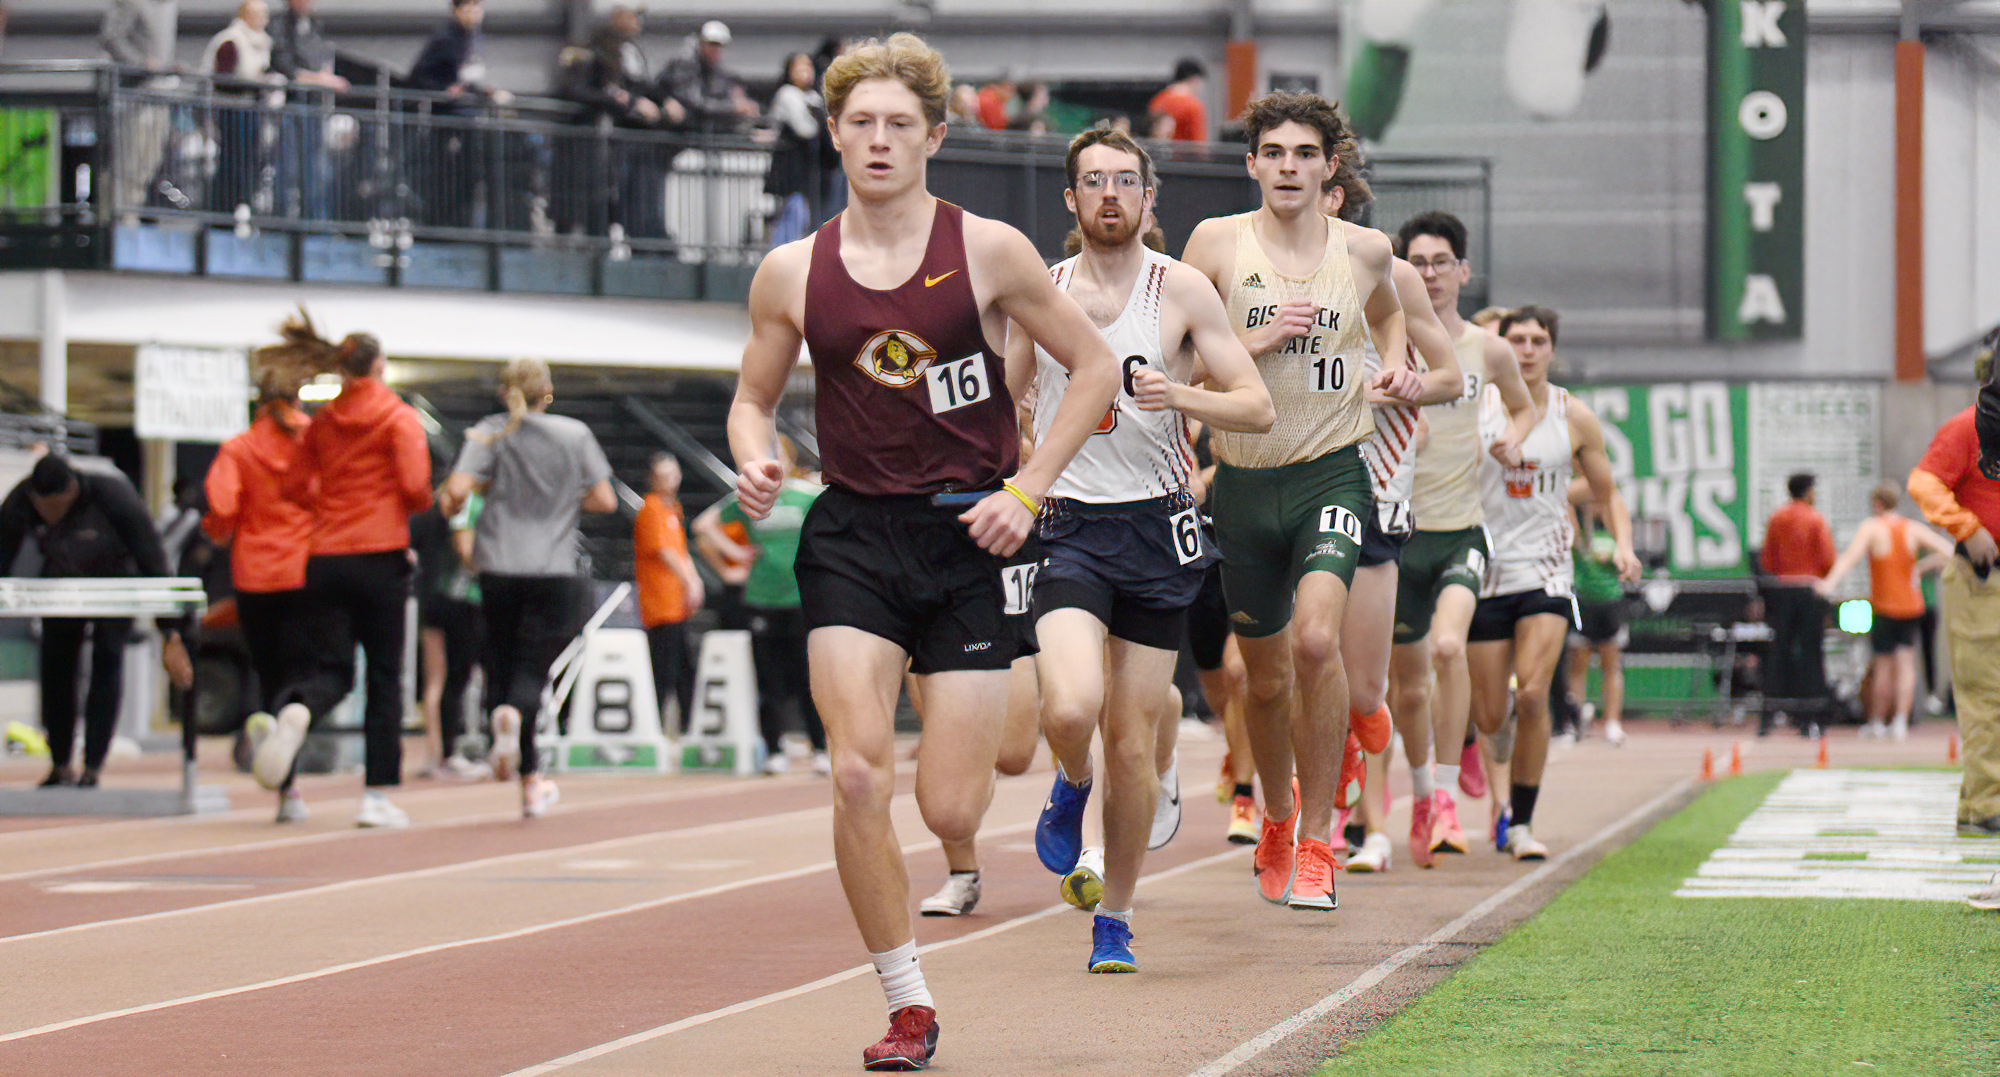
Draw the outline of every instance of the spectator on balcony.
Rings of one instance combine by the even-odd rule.
[[[0,503],[0,566],[11,568],[24,540],[33,535],[42,554],[41,578],[163,577],[169,574],[161,540],[135,489],[121,473],[75,470],[64,456],[51,453],[38,460],[29,474]],[[110,747],[121,700],[124,653],[132,618],[44,617],[40,661],[41,719],[51,751],[52,770],[41,786],[77,785],[95,786]],[[92,661],[83,713],[86,731],[82,774],[71,768],[75,739],[78,668],[86,629],[92,641]],[[162,659],[174,684],[184,687],[193,682],[187,651],[169,619],[159,624],[167,638]]]
[[[980,123],[990,130],[1003,130],[1007,128],[1018,99],[1018,93],[1016,76],[1010,72],[983,87],[977,93],[978,115]]]
[[[1026,84],[1019,89],[1020,104],[1008,125],[1008,129],[1035,134],[1046,134],[1049,129],[1047,113],[1052,100],[1050,91],[1046,83],[1037,81]]]
[[[827,166],[825,105],[814,83],[814,63],[808,53],[791,53],[781,71],[782,80],[773,97],[769,114],[777,126],[777,141],[763,189],[777,201],[778,209],[771,230],[771,244],[777,246],[800,238],[826,218],[822,208]]]
[[[178,12],[177,0],[112,0],[101,25],[100,42],[111,62],[150,74],[145,85],[157,87],[173,68]],[[173,122],[170,110],[164,105],[134,102],[118,110],[112,190],[116,210],[122,214],[142,208],[149,199],[154,178],[159,173]]]
[[[594,137],[565,138],[556,151],[551,212],[558,232],[604,234],[609,223],[617,223],[628,235],[649,238],[665,234],[660,204],[666,151],[660,146],[623,140],[607,142]],[[624,4],[611,10],[586,47],[569,47],[559,56],[558,95],[585,106],[582,121],[594,125],[606,120],[618,127],[641,130],[677,126],[686,119],[686,111],[676,99],[655,100],[649,65],[638,41],[643,29],[641,10]]]
[[[652,458],[650,469],[651,488],[635,518],[633,528],[634,572],[642,623],[647,635],[662,729],[671,735],[675,730],[666,717],[669,697],[677,702],[681,729],[687,729],[693,703],[694,671],[686,621],[705,604],[705,587],[689,555],[683,507],[678,495],[683,478],[680,464],[673,455],[661,451]]]
[[[490,173],[486,139],[492,136],[474,126],[448,121],[425,132],[424,157],[418,169],[425,223],[462,228],[476,225],[480,187],[485,187],[486,228],[499,228],[502,177]],[[512,95],[485,82],[485,69],[477,54],[483,15],[482,0],[451,0],[451,15],[424,44],[405,81],[410,89],[446,95],[455,100],[435,108],[439,116],[476,118],[485,102],[505,105]]]
[[[739,80],[725,69],[722,62],[724,50],[731,40],[729,28],[719,20],[708,20],[691,41],[688,51],[667,64],[660,81],[660,97],[677,102],[687,112],[686,126],[708,133],[734,131],[746,120],[758,116],[757,106],[748,96]]]
[[[268,29],[272,40],[270,68],[294,84],[343,92],[350,88],[347,80],[334,73],[335,49],[331,42],[320,33],[317,21],[313,14],[313,0],[287,0],[286,8],[273,18]]]
[[[1151,136],[1158,139],[1188,142],[1206,142],[1210,135],[1206,105],[1201,95],[1205,86],[1206,68],[1194,58],[1183,58],[1175,67],[1171,82],[1152,99],[1148,107]]]
[[[266,29],[270,18],[265,0],[243,0],[233,21],[211,39],[203,57],[202,72],[217,80],[215,119],[218,154],[210,190],[209,209],[219,212],[233,212],[237,207],[251,203],[259,184],[264,164],[261,114],[256,106],[261,84],[284,81],[270,67],[273,42]]]
[[[284,215],[314,219],[326,218],[330,207],[328,175],[330,171],[325,155],[328,127],[318,114],[284,115],[280,121],[277,153],[279,202],[274,211]],[[268,28],[273,43],[269,69],[284,77],[293,87],[344,92],[350,88],[346,79],[334,73],[335,48],[320,32],[311,0],[287,0],[286,7],[274,16]]]

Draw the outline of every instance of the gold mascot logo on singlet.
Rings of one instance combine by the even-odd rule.
[[[902,330],[889,330],[876,334],[863,346],[854,363],[872,379],[890,388],[901,388],[915,383],[923,377],[925,371],[937,358],[936,351],[915,334]]]

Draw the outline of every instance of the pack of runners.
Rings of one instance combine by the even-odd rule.
[[[1556,313],[1534,306],[1507,313],[1497,334],[1465,322],[1455,308],[1468,275],[1465,227],[1445,213],[1422,214],[1391,237],[1351,221],[1370,198],[1353,133],[1335,106],[1312,93],[1273,92],[1249,104],[1247,168],[1262,192],[1257,210],[1198,224],[1179,261],[1145,245],[1160,187],[1145,147],[1110,128],[1084,132],[1069,146],[1063,197],[1076,219],[1081,249],[1051,270],[1022,233],[931,196],[925,166],[944,138],[950,77],[942,56],[909,33],[848,51],[824,75],[829,128],[851,190],[846,209],[814,234],[771,251],[750,288],[751,331],[728,424],[742,510],[753,518],[771,509],[784,485],[773,418],[802,344],[812,356],[825,493],[812,504],[799,542],[797,572],[813,696],[827,730],[838,874],[887,999],[890,1031],[862,1053],[867,1070],[923,1069],[936,1052],[940,1022],[916,955],[908,874],[892,824],[895,708],[907,676],[924,722],[915,797],[953,872],[921,912],[961,916],[980,896],[975,837],[998,771],[1024,772],[1039,728],[1057,765],[1033,844],[1066,900],[1093,911],[1088,971],[1135,973],[1133,893],[1147,853],[1179,830],[1177,654],[1188,639],[1231,748],[1219,791],[1232,802],[1229,840],[1255,843],[1255,889],[1268,903],[1332,911],[1348,812],[1361,829],[1349,868],[1388,870],[1387,808],[1363,778],[1400,732],[1414,785],[1409,852],[1417,865],[1468,847],[1454,794],[1494,791],[1497,843],[1521,860],[1547,855],[1530,830],[1549,738],[1548,684],[1573,616],[1571,474],[1609,522],[1620,574],[1636,576],[1627,511],[1614,490],[1596,417],[1546,378],[1558,331]],[[1087,804],[1100,801],[1102,843],[1086,843]],[[1467,740],[1468,720],[1484,734],[1490,765]]]

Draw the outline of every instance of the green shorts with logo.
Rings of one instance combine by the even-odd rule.
[[[1309,571],[1333,572],[1345,584],[1351,584],[1359,555],[1365,521],[1374,510],[1370,483],[1357,446],[1347,446],[1316,458],[1274,468],[1240,468],[1218,462],[1209,505],[1223,562],[1222,578],[1233,631],[1246,638],[1266,637],[1282,630],[1291,620],[1296,583]]]
[[[1479,526],[1453,531],[1415,531],[1402,551],[1395,612],[1394,643],[1413,643],[1428,636],[1436,603],[1446,586],[1459,585],[1478,596],[1487,568],[1489,550],[1485,528]]]

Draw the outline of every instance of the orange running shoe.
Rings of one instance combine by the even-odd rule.
[[[1216,797],[1219,804],[1228,804],[1233,796],[1234,784],[1230,753],[1226,750],[1222,760],[1220,773],[1216,785]]]
[[[1413,800],[1411,809],[1412,819],[1408,843],[1414,864],[1423,868],[1433,868],[1435,862],[1432,850],[1432,840],[1436,799],[1434,795]]]
[[[1392,715],[1385,703],[1370,714],[1360,714],[1350,711],[1350,732],[1358,737],[1364,751],[1370,754],[1379,754],[1387,749],[1393,733]]]
[[[1431,846],[1433,852],[1445,852],[1463,854],[1469,852],[1469,843],[1456,817],[1455,800],[1449,790],[1440,788],[1434,792],[1434,801]]]
[[[1266,817],[1262,825],[1260,836],[1253,859],[1253,869],[1261,895],[1267,902],[1284,905],[1290,897],[1296,862],[1295,834],[1299,815],[1299,800],[1294,785],[1294,810],[1287,818],[1276,820]]]
[[[1234,844],[1255,844],[1259,838],[1258,812],[1253,797],[1237,796],[1232,798],[1229,826],[1227,832],[1227,840]]]
[[[891,1017],[890,1030],[880,1041],[864,1050],[864,1069],[872,1071],[911,1071],[927,1068],[935,1052],[938,1039],[938,1027],[935,1009],[922,1005],[910,1005],[897,1010]]]
[[[1336,790],[1334,805],[1338,810],[1359,806],[1366,777],[1366,759],[1359,740],[1355,733],[1350,730],[1343,749],[1341,770]]]
[[[1299,841],[1296,858],[1296,872],[1286,904],[1291,908],[1330,911],[1338,907],[1335,893],[1334,874],[1338,869],[1330,844],[1315,839],[1306,838]]]
[[[1475,800],[1483,799],[1489,791],[1488,780],[1484,768],[1482,755],[1476,742],[1464,745],[1461,755],[1461,767],[1458,780],[1459,788],[1469,797]]]

